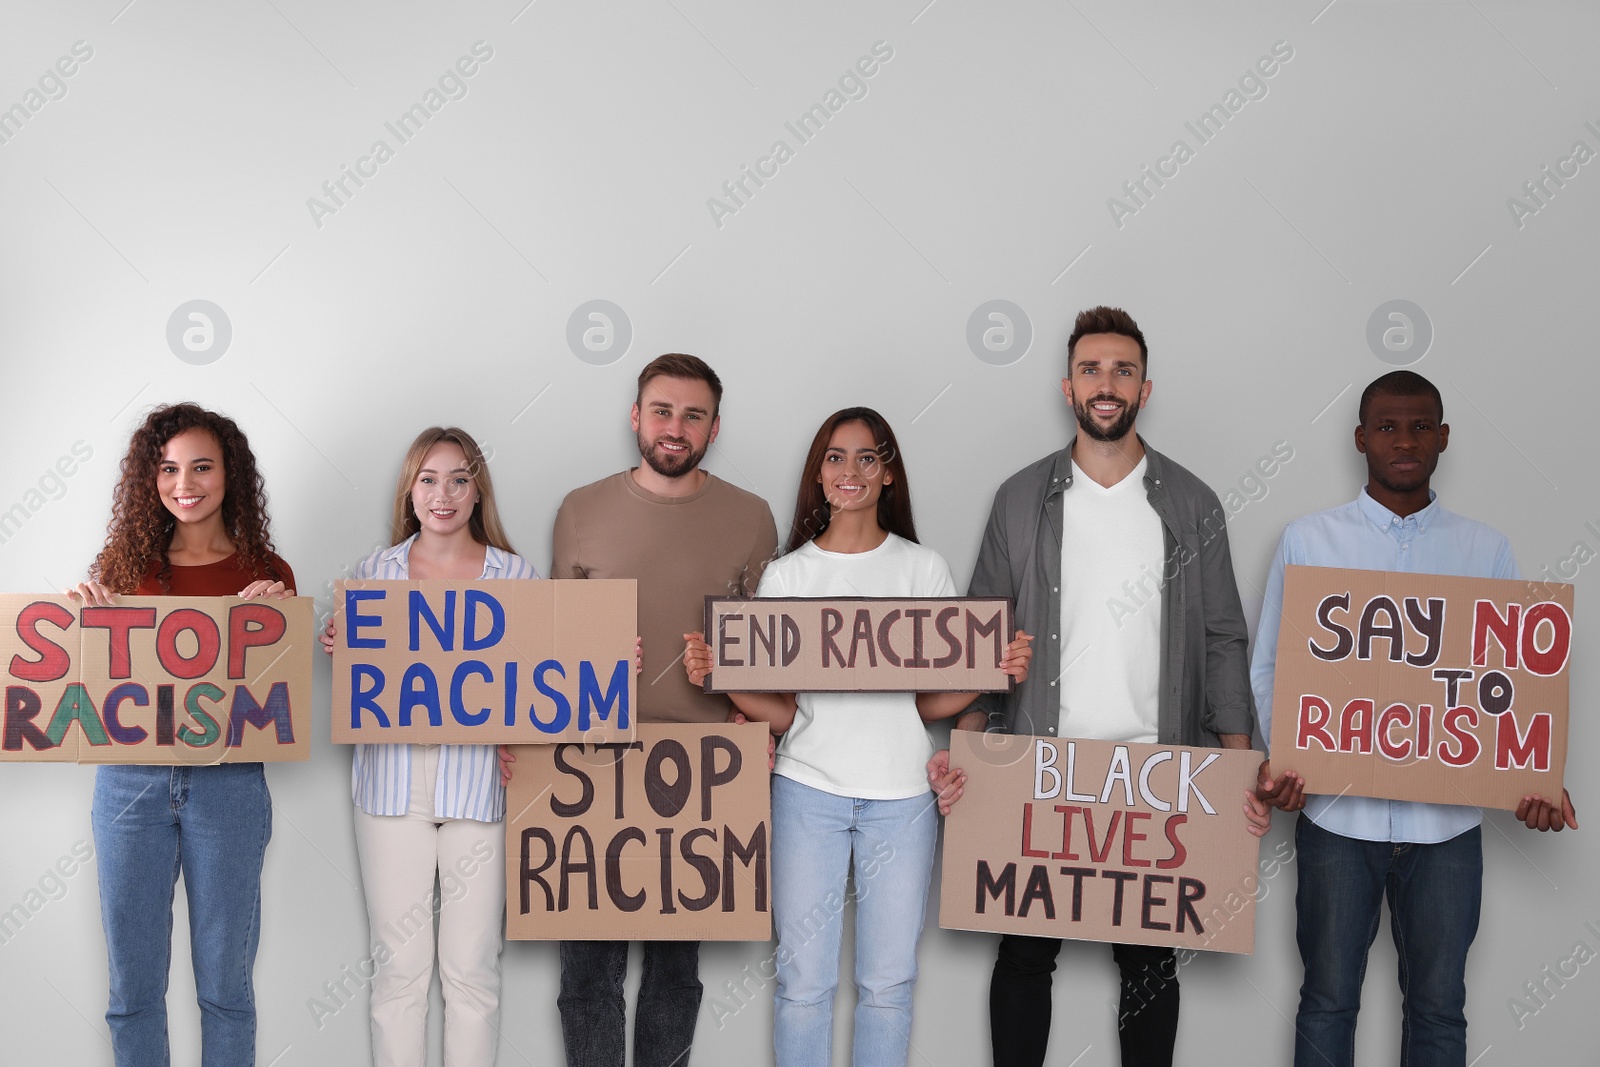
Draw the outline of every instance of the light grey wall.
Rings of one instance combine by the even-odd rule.
[[[925,537],[966,577],[993,489],[1010,472],[1059,445],[1068,427],[1056,388],[1073,313],[1101,301],[1127,306],[1149,334],[1154,395],[1139,425],[1149,440],[1238,501],[1229,530],[1250,615],[1283,522],[1352,497],[1364,473],[1349,437],[1362,384],[1409,363],[1441,384],[1454,435],[1436,484],[1450,507],[1504,528],[1527,575],[1575,576],[1584,613],[1600,547],[1594,457],[1594,244],[1600,217],[1600,162],[1588,162],[1533,201],[1522,185],[1600,141],[1599,12],[1586,2],[975,3],[970,0],[754,5],[687,0],[323,4],[292,0],[7,3],[0,15],[0,108],[18,104],[0,151],[0,344],[5,374],[0,510],[23,506],[0,547],[0,589],[51,591],[79,578],[97,550],[126,434],[152,403],[188,397],[237,416],[263,460],[280,548],[313,594],[380,540],[401,449],[424,424],[460,422],[488,443],[515,545],[543,565],[560,496],[634,459],[625,419],[637,368],[663,350],[700,353],[724,374],[728,392],[711,469],[787,511],[803,446],[824,414],[848,403],[878,406],[901,434]],[[92,769],[35,765],[0,772],[0,904],[41,903],[0,949],[0,1062],[106,1063],[105,965],[92,863],[57,881],[48,872],[88,839]],[[344,750],[319,742],[311,762],[268,770],[276,806],[257,979],[262,1064],[351,1064],[367,1057],[365,999],[316,1024],[309,1001],[368,955]],[[1539,837],[1499,813],[1487,817],[1484,922],[1469,966],[1469,1059],[1483,1066],[1593,1060],[1600,985],[1593,963],[1533,1002],[1523,986],[1600,940],[1596,828]],[[1201,958],[1184,973],[1183,1062],[1287,1062],[1297,984],[1291,866],[1264,885],[1254,958]],[[923,940],[913,1064],[984,1063],[990,937],[931,929]],[[1113,969],[1103,946],[1070,945],[1059,973],[1053,1063],[1115,1064]],[[518,943],[506,951],[503,1064],[559,1062],[554,946]],[[770,1063],[770,988],[718,1026],[710,1001],[769,948],[708,946],[697,1064]],[[1600,822],[1584,769],[1598,757],[1594,628],[1579,634],[1569,766],[1579,807]],[[1366,1062],[1396,1061],[1395,957],[1385,932],[1373,953],[1358,1044]],[[198,1062],[198,1026],[180,901],[171,994],[175,1062]],[[805,144],[788,127],[875,47],[891,53]],[[483,59],[406,143],[386,129],[479,42]],[[570,320],[595,299],[624,309],[609,352],[569,347]],[[220,307],[232,340],[196,354],[180,343],[191,300]],[[321,191],[382,139],[393,156],[337,203]],[[1135,202],[1121,190],[1181,140],[1193,156]],[[1236,88],[1243,105],[1206,144],[1186,127]],[[990,300],[1013,303],[1010,349],[983,349]],[[1410,347],[1382,347],[1392,300],[1410,301]],[[721,190],[747,166],[771,174],[735,204]],[[1263,481],[1251,469],[1282,442],[1294,459]],[[93,53],[58,82],[48,73],[76,44]],[[1275,48],[1292,56],[1241,88],[1241,78]],[[92,453],[65,480],[49,471],[76,448]],[[1291,849],[1284,819],[1264,847]]]

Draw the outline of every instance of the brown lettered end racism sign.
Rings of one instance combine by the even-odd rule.
[[[969,776],[963,796],[946,819],[940,910],[942,928],[1251,953],[1253,946],[1259,840],[1248,832],[1242,807],[1244,790],[1254,785],[1260,758],[1256,752],[953,731],[950,761]]]
[[[629,740],[633,735],[637,691],[633,655],[638,630],[635,580],[516,580],[351,580],[336,582],[336,638],[333,669],[332,740],[336,743],[401,743],[498,744]]]
[[[1568,672],[1572,642],[1573,587],[1569,584],[1292,566],[1286,572],[1272,711],[1271,757],[1275,771],[1294,769],[1305,777],[1308,792],[1515,809],[1525,795],[1560,798],[1567,741]]]
[[[0,660],[6,672],[0,760],[167,765],[306,760],[309,756],[312,687],[313,605],[311,598],[241,600],[235,597],[120,597],[110,606],[89,606],[65,596],[0,595]]]
[[[514,775],[507,789],[507,937],[513,939],[663,940],[767,940],[772,932],[770,799],[766,725],[640,724],[635,741],[612,744],[554,744],[515,748]]]
[[[776,598],[742,599],[706,597],[704,634],[712,650],[713,669],[704,686],[707,692],[792,692],[865,691],[916,692],[1011,692],[1014,682],[998,665],[1016,632],[1010,598]]]

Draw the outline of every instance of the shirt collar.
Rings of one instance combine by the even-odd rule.
[[[1440,509],[1435,491],[1429,489],[1429,505],[1410,516],[1402,518],[1370,496],[1366,486],[1362,486],[1356,503],[1363,515],[1376,527],[1383,530],[1404,522],[1414,521],[1420,533],[1426,533]]]
[[[385,551],[381,557],[384,562],[397,562],[399,566],[408,569],[409,555],[410,549],[419,535],[415,533],[404,541]],[[509,568],[506,553],[492,545],[487,545],[486,550],[483,577],[488,577],[491,572],[503,572]]]
[[[418,535],[414,534],[402,542],[393,546],[382,554],[381,559],[385,562],[397,562],[403,567],[407,566],[411,547]]]
[[[1073,484],[1072,449],[1076,438],[1075,434],[1056,456],[1051,472],[1051,483],[1046,492],[1046,496],[1062,493]],[[1144,481],[1147,491],[1153,486],[1161,486],[1164,473],[1163,456],[1151,449],[1141,436],[1135,434],[1143,449],[1145,466]]]

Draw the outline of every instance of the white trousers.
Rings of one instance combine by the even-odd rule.
[[[504,823],[436,817],[432,814],[439,746],[418,746],[407,813],[402,816],[377,816],[355,809],[355,831],[377,971],[371,985],[371,1026],[374,1067],[423,1067],[426,1061],[428,997],[434,962],[434,915],[438,915],[438,961],[445,1008],[444,1053],[445,1067],[493,1067],[498,1047],[498,1013],[505,885]]]

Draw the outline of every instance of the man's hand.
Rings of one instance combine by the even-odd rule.
[[[503,785],[508,784],[511,779],[513,771],[512,766],[516,761],[516,757],[510,753],[509,746],[503,744],[496,747],[500,764],[501,777]]]
[[[963,794],[967,776],[962,769],[949,767],[949,749],[944,749],[937,752],[931,757],[926,766],[931,787],[937,795],[937,803],[941,815],[947,815]]]
[[[1258,772],[1258,779],[1254,796],[1266,805],[1286,811],[1297,811],[1305,806],[1305,790],[1304,779],[1291,769],[1276,779],[1272,777],[1270,760],[1262,760]]]
[[[776,736],[772,734],[769,725],[768,730],[768,768],[770,773],[775,767]],[[744,724],[752,721],[741,712],[734,710],[729,713],[727,721],[733,724]]]
[[[1552,802],[1537,795],[1525,796],[1515,811],[1515,817],[1523,822],[1527,828],[1542,831],[1554,830],[1558,832],[1569,825],[1574,829],[1578,829],[1574,808],[1568,791],[1564,789],[1559,807]]]

